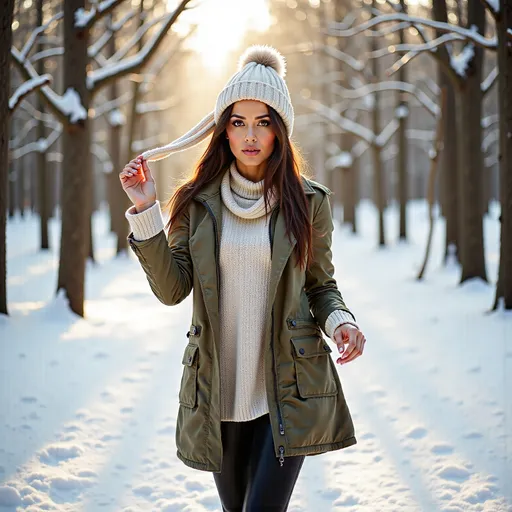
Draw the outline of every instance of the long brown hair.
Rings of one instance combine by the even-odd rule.
[[[268,193],[274,186],[279,200],[279,206],[284,215],[287,237],[293,234],[297,242],[295,249],[297,263],[303,268],[309,268],[312,262],[312,228],[309,218],[308,204],[301,181],[301,174],[306,174],[306,165],[300,153],[288,137],[284,123],[279,115],[272,107],[268,106],[269,113],[276,136],[273,152],[268,159],[264,180],[265,209],[267,214],[269,208]],[[225,135],[227,125],[231,117],[233,104],[222,113],[213,133],[209,145],[196,166],[193,176],[176,190],[166,206],[171,212],[167,225],[168,229],[186,210],[196,194],[205,186],[226,170],[235,159]]]

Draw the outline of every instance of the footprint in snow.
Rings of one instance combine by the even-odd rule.
[[[36,397],[30,396],[25,396],[21,398],[21,402],[24,403],[31,404],[36,403],[38,399]]]
[[[439,470],[438,475],[441,479],[458,482],[462,482],[466,480],[470,477],[471,473],[465,468],[460,466],[450,466],[446,466]]]
[[[425,428],[421,427],[415,427],[405,435],[408,438],[416,439],[420,439],[426,436],[428,432]]]
[[[435,445],[431,447],[431,452],[438,455],[444,455],[453,453],[454,449],[451,445],[447,444],[443,444],[441,443]]]

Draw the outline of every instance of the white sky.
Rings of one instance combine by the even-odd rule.
[[[247,30],[266,31],[270,25],[270,17],[268,9],[267,0],[253,0],[249,1],[239,0],[203,0],[198,7],[182,15],[175,29],[181,33],[186,33],[190,23],[197,23],[198,27],[190,41],[189,47],[200,53],[206,67],[214,71],[221,71],[230,52],[237,49]],[[172,7],[177,2],[169,2]]]

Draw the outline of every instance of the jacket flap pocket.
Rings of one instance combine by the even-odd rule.
[[[332,352],[332,350],[329,345],[325,342],[321,336],[315,335],[310,335],[306,336],[294,337],[290,339],[294,346],[297,357],[301,357],[305,358],[328,354]]]
[[[198,350],[198,345],[190,344],[188,344],[184,352],[182,363],[183,364],[189,366],[193,364],[197,350]]]

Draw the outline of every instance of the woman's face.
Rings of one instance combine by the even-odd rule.
[[[239,170],[245,170],[256,175],[264,171],[266,166],[265,162],[273,152],[275,139],[276,136],[270,118],[268,107],[265,103],[254,100],[245,100],[234,103],[230,119],[226,128],[226,132],[231,150],[237,160]]]

